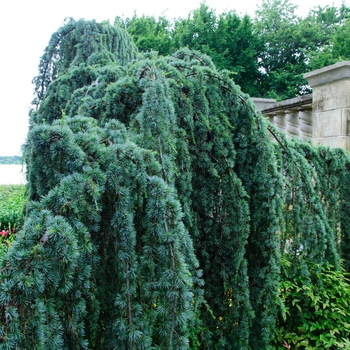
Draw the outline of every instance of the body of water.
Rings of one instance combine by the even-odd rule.
[[[19,164],[0,164],[0,185],[3,184],[25,184],[25,167]]]

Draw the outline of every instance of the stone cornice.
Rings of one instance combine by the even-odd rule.
[[[262,110],[262,113],[267,115],[267,114],[276,112],[277,111],[281,110],[283,111],[291,109],[298,109],[302,107],[306,107],[310,105],[310,109],[311,108],[312,102],[312,94],[308,94],[308,95],[299,96],[291,99],[285,100],[279,102],[275,102],[272,106],[267,109]]]
[[[311,88],[339,80],[350,79],[350,61],[343,61],[317,70],[304,74],[304,77],[308,82]]]

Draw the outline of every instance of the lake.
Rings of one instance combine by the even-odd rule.
[[[25,184],[25,177],[24,170],[25,172],[25,167],[19,164],[0,164],[0,185],[3,184]]]

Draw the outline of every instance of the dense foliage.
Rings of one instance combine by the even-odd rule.
[[[349,29],[348,17],[350,10],[344,3],[340,7],[330,6],[312,8],[305,17],[297,16],[297,6],[291,0],[264,0],[257,9],[255,17],[251,18],[247,15],[239,15],[233,10],[218,14],[203,3],[185,18],[177,18],[172,21],[163,16],[158,18],[135,15],[131,18],[116,17],[115,24],[126,29],[142,52],[157,51],[163,56],[172,54],[177,50],[185,46],[193,50],[197,50],[210,56],[217,68],[229,70],[232,77],[242,90],[252,96],[284,99],[311,92],[302,74],[342,60],[350,59],[350,54],[348,41]]]
[[[250,100],[231,79],[230,72],[218,70],[209,57],[196,51],[182,49],[169,56],[160,56],[153,52],[138,55],[136,47],[123,29],[104,23],[70,19],[52,36],[39,65],[39,74],[35,79],[37,97],[30,118],[30,128],[24,150],[28,184],[28,201],[25,222],[15,241],[0,261],[0,349],[255,349],[266,349],[275,337],[275,323],[279,312],[278,303],[281,256],[288,254],[293,262],[288,273],[293,275],[297,266],[302,266],[301,276],[310,275],[309,260],[323,267],[328,262],[338,269],[341,256],[349,268],[349,158],[343,151],[311,146],[282,136],[258,113]]]
[[[16,234],[23,224],[23,215],[24,207],[26,199],[25,192],[25,185],[0,185],[0,257],[6,254],[7,250],[14,240]]]
[[[23,222],[23,208],[25,200],[25,185],[0,185],[0,230],[5,230],[22,227]]]
[[[158,18],[142,16],[138,17],[135,13],[132,18],[126,18],[116,17],[115,25],[125,28],[133,39],[140,51],[145,52],[155,51],[164,56],[173,54],[182,47],[187,47],[193,50],[199,51],[210,56],[217,68],[221,70],[225,69],[229,71],[230,75],[243,90],[253,96],[260,96],[262,92],[260,86],[261,74],[259,70],[258,57],[264,46],[258,36],[254,34],[253,23],[249,16],[241,17],[233,11],[224,12],[218,15],[215,10],[202,3],[199,8],[191,12],[187,18],[178,18],[172,21],[163,16]]]
[[[265,44],[259,56],[261,63],[261,68],[264,73],[262,79],[263,92],[266,96],[283,99],[310,92],[306,82],[303,78],[303,73],[323,67],[341,59],[341,55],[337,55],[332,44],[333,38],[338,29],[341,28],[350,11],[343,3],[340,8],[333,6],[320,7],[312,9],[306,17],[299,17],[296,13],[297,6],[288,0],[265,0],[256,12],[255,26],[256,34]],[[333,61],[325,62],[321,57],[323,51],[333,51]]]
[[[328,264],[321,266],[315,263],[307,262],[310,275],[307,277],[303,271],[304,266],[298,266],[294,273],[290,274],[290,266],[291,262],[286,259],[283,262],[283,270],[280,297],[282,301],[276,328],[276,338],[273,348],[282,350],[295,348],[308,350],[315,349],[349,349],[350,345],[350,306],[348,302],[348,298],[350,293],[350,282],[348,276],[344,270],[334,270],[334,267]]]

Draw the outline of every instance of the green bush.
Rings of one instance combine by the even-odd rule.
[[[304,266],[300,265],[290,274],[291,261],[284,260],[283,265],[280,299],[281,304],[276,330],[275,349],[350,349],[350,305],[349,301],[350,289],[350,281],[344,269],[336,270],[328,263],[324,266],[309,262]],[[304,273],[308,270],[309,274]]]
[[[23,207],[25,199],[25,185],[0,185],[0,230],[11,230],[14,228],[21,228],[23,221]]]

